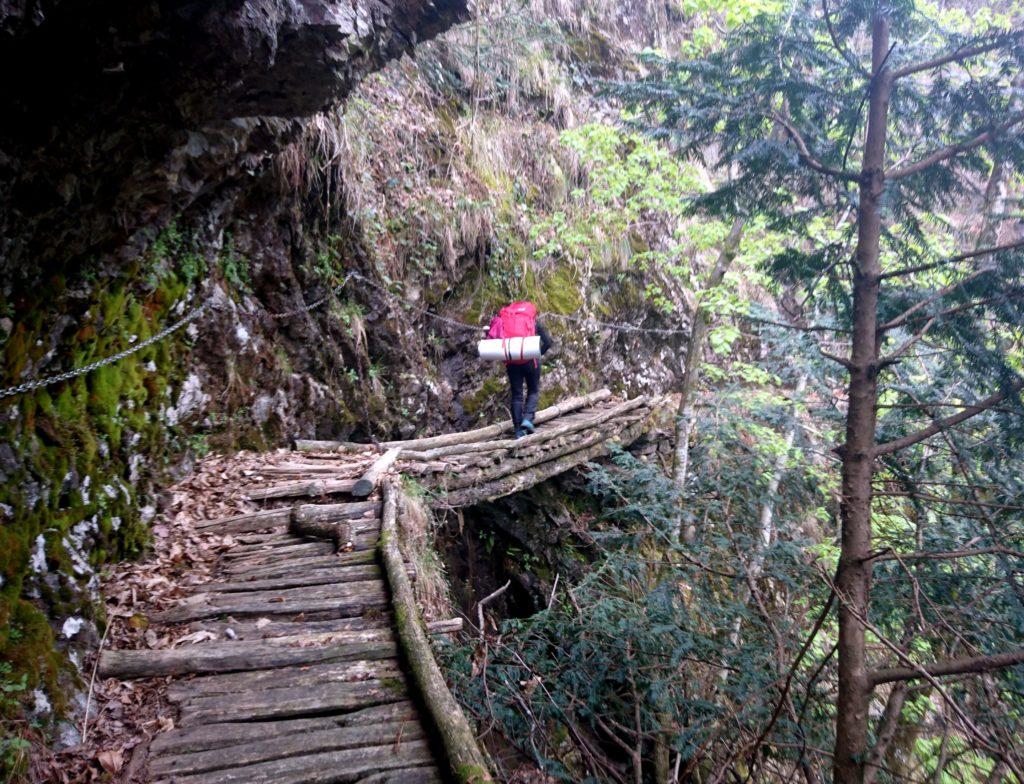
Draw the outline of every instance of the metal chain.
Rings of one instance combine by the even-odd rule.
[[[552,319],[575,322],[588,326],[597,326],[623,332],[634,332],[665,335],[689,335],[688,331],[680,329],[656,328],[647,328],[629,324],[607,322],[589,317],[580,317],[564,314],[546,312],[542,315],[544,320]],[[382,293],[394,302],[399,302],[417,311],[423,315],[458,328],[479,332],[486,325],[472,325],[449,318],[430,311],[423,307],[405,298],[400,297],[389,290],[357,272],[349,274]]]
[[[79,377],[97,369],[117,362],[139,352],[169,336],[201,315],[208,305],[204,302],[182,318],[151,337],[132,347],[105,358],[75,369],[52,376],[25,382],[9,388],[0,389],[0,400]],[[420,305],[400,296],[354,270],[348,273],[344,279],[327,294],[314,302],[294,310],[268,314],[272,319],[281,319],[309,312],[321,306],[329,299],[342,291],[350,279],[358,279],[370,287],[380,292],[393,302],[401,303],[427,317],[454,327],[478,333],[483,329],[483,325],[472,325],[437,314]],[[592,318],[553,313],[545,313],[543,318],[574,322],[589,326],[596,326],[617,331],[665,335],[688,334],[685,330],[641,327],[629,324],[606,322]]]
[[[277,313],[272,313],[268,314],[271,319],[282,319],[312,311],[322,305],[333,296],[338,296],[349,280],[358,274],[351,270],[342,281],[324,296],[310,304],[293,310]]]
[[[181,319],[165,328],[156,334],[132,347],[100,360],[95,361],[84,366],[52,376],[25,382],[15,386],[0,390],[0,399],[28,392],[60,382],[71,380],[97,369],[117,362],[139,352],[163,339],[199,317],[207,307],[205,301]]]

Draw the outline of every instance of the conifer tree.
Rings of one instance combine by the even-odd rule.
[[[993,195],[1024,174],[1024,36],[1021,19],[982,6],[972,19],[947,18],[917,0],[794,0],[777,14],[762,16],[727,34],[720,49],[691,62],[650,57],[650,78],[617,89],[656,123],[655,134],[673,136],[682,154],[698,156],[731,175],[724,186],[701,198],[696,208],[726,217],[755,211],[792,238],[787,249],[770,262],[777,280],[802,288],[807,299],[834,312],[835,322],[817,329],[823,354],[846,369],[845,438],[835,449],[841,461],[839,563],[832,584],[839,625],[834,781],[863,783],[867,763],[881,764],[870,743],[869,710],[876,686],[917,680],[931,685],[962,734],[1000,766],[1024,779],[1014,744],[971,718],[939,681],[945,676],[992,671],[1024,662],[1019,633],[963,634],[968,652],[937,661],[926,654],[957,649],[942,644],[944,633],[912,618],[903,618],[907,641],[895,640],[872,598],[872,574],[890,555],[873,549],[878,513],[896,482],[921,521],[919,540],[943,549],[942,553],[903,546],[902,563],[981,561],[990,572],[1008,576],[1004,611],[1016,615],[1004,628],[1020,628],[1022,592],[1003,535],[990,516],[950,513],[949,508],[1006,511],[1020,498],[1004,501],[1009,479],[997,476],[996,463],[1017,457],[1024,437],[1021,414],[1024,302],[1024,238],[1017,224],[998,213],[979,228],[969,218],[972,210],[1008,209]],[[822,243],[815,232],[824,220],[844,227],[848,241]],[[957,447],[969,427],[985,446],[984,454]],[[888,658],[868,656],[869,636]],[[907,568],[905,580],[925,579]]]

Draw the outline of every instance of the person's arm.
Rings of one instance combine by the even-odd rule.
[[[549,334],[543,325],[537,320],[535,324],[537,332],[541,339],[541,354],[543,355],[554,345]]]

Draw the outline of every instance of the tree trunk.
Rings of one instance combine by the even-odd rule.
[[[835,784],[862,784],[868,749],[868,710],[872,689],[866,669],[865,627],[858,618],[866,618],[869,601],[872,487],[876,415],[879,340],[877,321],[880,275],[881,197],[883,192],[887,115],[892,86],[891,72],[885,64],[889,47],[889,21],[883,14],[874,19],[872,35],[873,78],[870,86],[868,120],[859,193],[858,234],[853,281],[853,327],[845,443],[842,448],[841,523],[841,546],[836,585],[839,602],[838,683],[834,777]]]
[[[683,366],[683,376],[680,388],[680,398],[677,411],[673,468],[673,481],[680,490],[684,488],[688,472],[689,456],[689,443],[694,421],[694,401],[700,374],[701,358],[708,330],[707,312],[699,305],[695,310]],[[737,255],[745,223],[745,218],[736,218],[720,249],[718,258],[703,287],[708,289],[720,284],[729,267]],[[682,521],[681,509],[673,531],[674,540],[679,540]],[[695,527],[689,526],[685,534],[685,542],[692,543],[695,538]]]

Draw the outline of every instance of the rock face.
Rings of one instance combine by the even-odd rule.
[[[40,269],[62,272],[88,255],[112,251],[129,257],[147,244],[138,232],[152,229],[194,203],[250,174],[300,130],[300,124],[289,119],[311,115],[342,99],[363,76],[469,15],[468,0],[216,0],[212,2],[154,0],[131,3],[101,0],[3,0],[0,4],[0,71],[6,75],[0,90],[5,117],[0,130],[0,271],[5,276],[30,276]]]
[[[53,640],[94,613],[89,601],[102,563],[142,552],[155,511],[154,489],[185,460],[214,446],[265,445],[264,432],[281,436],[299,425],[335,432],[355,419],[343,402],[346,361],[338,347],[347,337],[318,326],[309,318],[286,322],[270,319],[264,301],[289,309],[318,280],[307,269],[316,254],[304,224],[306,194],[295,188],[282,197],[278,160],[287,146],[306,132],[311,116],[342,101],[363,77],[469,15],[467,0],[0,0],[0,311],[0,388],[80,366],[137,344],[202,299],[208,306],[200,320],[151,348],[80,378],[0,401],[0,660],[13,662],[15,675],[48,689],[55,711],[65,710],[71,689]],[[210,444],[194,430],[199,422],[232,433],[223,444]],[[244,406],[247,426],[237,429],[234,406]],[[74,646],[88,636],[65,634]]]

